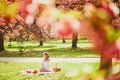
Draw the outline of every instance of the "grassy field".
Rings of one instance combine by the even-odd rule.
[[[35,70],[39,70],[39,69],[41,65],[41,63],[35,62],[31,62],[27,63],[23,62],[0,62],[0,80],[77,80],[73,78],[74,76],[78,75],[79,72],[79,75],[83,75],[89,73],[93,72],[91,71],[96,71],[99,67],[99,63],[78,63],[80,62],[76,63],[78,62],[74,63],[68,62],[65,63],[63,62],[57,64],[63,69],[59,72],[53,73],[54,74],[40,75],[24,75],[19,73],[19,71],[24,70],[31,68]],[[51,63],[51,67],[55,67],[55,64],[57,63]]]
[[[78,48],[75,50],[71,49],[71,40],[66,40],[66,43],[62,43],[62,40],[51,40],[49,41],[44,43],[44,46],[38,46],[39,44],[38,42],[32,41],[27,41],[23,42],[23,48],[24,52],[23,53],[19,52],[19,47],[17,46],[19,46],[17,42],[15,41],[13,41],[11,42],[12,46],[8,46],[9,44],[9,42],[5,41],[5,47],[6,51],[4,52],[0,52],[0,56],[11,57],[11,56],[14,57],[41,57],[43,52],[49,52],[50,56],[53,57],[99,57],[99,55],[93,50],[92,49],[93,45],[86,40],[78,40]]]

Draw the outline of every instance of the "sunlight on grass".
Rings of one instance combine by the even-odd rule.
[[[56,63],[57,63],[59,67],[61,67],[62,70],[60,72],[56,72],[52,74],[42,75],[26,75],[20,74],[21,69],[22,70],[26,70],[31,68],[31,69],[35,70],[39,70],[41,66],[41,63],[37,62],[0,62],[0,80],[89,80],[89,78],[92,78],[92,80],[104,80],[102,75],[100,71],[98,70],[99,68],[99,62],[90,62],[92,63],[88,62],[86,63],[80,62],[52,62],[51,65],[52,68],[55,67]],[[114,64],[113,62],[113,73],[115,69],[119,71],[120,69],[120,67],[119,62],[115,62]]]
[[[47,51],[48,53],[49,51],[50,56],[53,57],[67,57],[65,58],[70,57],[99,57],[99,53],[98,55],[94,50],[92,50],[93,45],[89,42],[88,41],[83,39],[84,40],[78,40],[78,48],[75,50],[71,49],[71,40],[66,40],[66,43],[62,43],[62,40],[52,40],[45,42],[43,46],[38,46],[39,44],[38,42],[32,41],[27,41],[23,42],[23,51],[25,52],[21,53],[19,51],[19,46],[17,42],[16,41],[12,41],[11,44],[13,46],[7,46],[11,43],[7,41],[5,41],[5,47],[7,51],[3,52],[0,53],[0,56],[4,56],[8,57],[12,56],[13,57],[21,57],[19,56],[24,57],[42,57],[42,53]]]
[[[88,64],[89,66],[93,67],[94,70],[97,70],[99,68],[99,64],[97,63],[80,63],[76,62],[78,63],[64,62],[66,63],[62,62],[57,64],[62,68],[62,71],[47,75],[23,75],[19,73],[19,71],[24,70],[31,68],[35,70],[39,70],[41,65],[41,63],[35,62],[34,63],[32,62],[29,63],[21,62],[16,63],[18,62],[0,62],[0,66],[1,64],[0,69],[1,67],[0,72],[0,80],[9,80],[7,79],[12,80],[68,80],[72,79],[71,77],[76,75],[73,75],[74,73],[77,74],[78,72],[82,72],[80,73],[83,74],[82,70],[85,64],[87,68]],[[51,63],[51,66],[54,67],[55,67],[55,64],[57,63]]]
[[[40,44],[37,42],[31,41],[27,41],[23,42],[23,45],[26,50],[45,50],[53,48],[70,48],[72,44],[71,45],[71,40],[66,40],[66,43],[62,43],[62,40],[52,40],[47,42],[46,43],[45,41],[44,46],[37,46]],[[9,47],[8,45],[11,43],[9,42],[6,41],[5,44],[6,49],[8,50],[17,51],[19,46],[17,42],[15,41],[13,41],[11,42],[12,46]],[[89,48],[94,46],[86,40],[79,40],[77,45],[78,45],[79,48],[84,48],[86,47]]]

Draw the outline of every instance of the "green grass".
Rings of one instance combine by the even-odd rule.
[[[23,46],[24,46],[23,50],[24,50],[23,54],[20,52],[19,51],[18,43],[16,41],[12,41],[12,46],[9,47],[8,44],[9,46],[9,42],[5,41],[5,45],[6,51],[4,52],[0,52],[0,56],[9,57],[41,57],[43,52],[47,52],[45,51],[49,52],[50,56],[53,57],[99,57],[99,55],[93,50],[92,49],[93,45],[86,40],[78,40],[78,48],[75,50],[71,49],[71,40],[66,40],[66,43],[62,43],[62,40],[51,40],[49,41],[44,43],[44,46],[37,46],[40,44],[37,42],[31,41],[27,41],[23,42]]]
[[[62,40],[51,40],[49,41],[44,43],[44,46],[37,46],[40,44],[38,42],[32,41],[24,41],[23,44],[25,50],[47,50],[53,48],[51,49],[56,48],[71,48],[71,44],[72,46],[71,41],[72,40],[66,40],[66,43],[62,43]],[[79,49],[80,48],[87,48],[85,47],[90,48],[93,47],[91,46],[93,45],[86,40],[78,40],[78,45],[77,43]],[[17,51],[18,50],[18,46],[19,46],[17,42],[16,41],[12,41],[12,45],[13,46],[9,47],[8,48],[9,42],[6,41],[5,44],[6,49],[8,50]]]
[[[29,69],[30,67],[35,70],[39,70],[41,66],[41,63],[35,62],[27,62],[29,63],[23,62],[0,62],[0,80],[71,80],[73,76],[74,75],[76,74],[77,75],[76,71],[77,73],[78,71],[79,75],[81,74],[85,74],[85,66],[86,68],[91,67],[92,71],[96,71],[99,67],[99,63],[83,63],[75,62],[77,63],[65,62],[59,62],[58,65],[63,69],[59,72],[53,73],[54,74],[40,75],[23,75],[19,73],[19,71]],[[51,67],[55,67],[55,64],[57,63],[51,63]]]

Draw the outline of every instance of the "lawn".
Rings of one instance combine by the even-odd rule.
[[[13,41],[11,42],[12,46],[8,46],[9,44],[9,42],[5,41],[5,45],[6,51],[4,52],[0,52],[0,56],[9,57],[42,57],[42,53],[47,51],[48,53],[49,51],[50,56],[53,57],[67,57],[65,58],[70,57],[99,57],[99,55],[93,50],[92,49],[93,45],[91,43],[86,40],[78,40],[78,48],[75,50],[71,49],[71,40],[66,40],[66,43],[62,43],[62,40],[51,40],[46,42],[45,41],[44,46],[38,46],[39,44],[38,42],[32,41],[27,41],[23,42],[23,48],[24,52],[23,53],[19,52],[19,47],[17,46],[19,46],[17,42],[15,41]]]
[[[23,62],[0,62],[0,80],[76,80],[72,77],[78,75],[78,72],[80,76],[81,75],[88,73],[91,73],[91,71],[96,71],[99,67],[99,63],[83,63],[75,62],[77,63],[67,62],[59,62],[58,65],[63,69],[59,72],[53,73],[54,74],[40,75],[24,75],[19,73],[19,71],[24,70],[31,68],[35,70],[38,70],[40,68],[41,64],[42,63],[34,62],[27,62],[29,63]],[[55,67],[55,64],[57,63],[51,63],[51,67]]]

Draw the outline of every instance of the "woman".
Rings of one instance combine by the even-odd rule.
[[[49,64],[50,60],[48,52],[44,52],[43,55],[43,59],[42,66],[40,70],[40,72],[53,72],[53,71],[50,67],[50,62]]]

